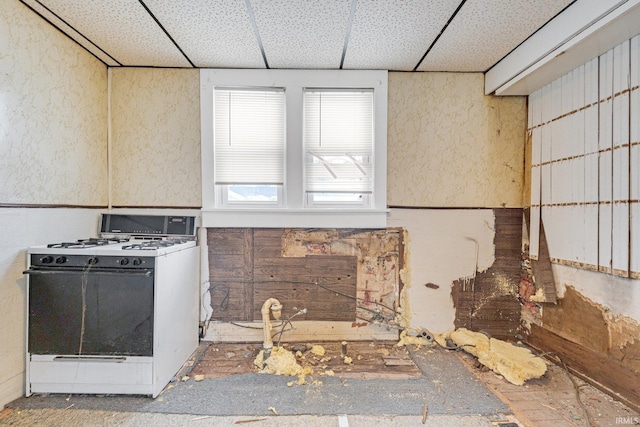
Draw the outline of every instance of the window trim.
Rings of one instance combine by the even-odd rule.
[[[309,227],[350,228],[385,228],[388,211],[386,204],[386,164],[388,75],[386,70],[241,70],[201,69],[200,73],[201,93],[202,212],[203,226],[208,227]],[[284,199],[287,206],[248,208],[216,207],[215,200],[213,145],[213,86],[284,87],[286,96],[286,160]],[[303,112],[303,89],[308,87],[319,88],[374,88],[374,190],[369,207],[339,208],[327,206],[305,206],[304,183]]]

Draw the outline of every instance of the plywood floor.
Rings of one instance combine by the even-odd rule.
[[[352,359],[352,363],[345,363],[342,354],[342,346],[340,342],[326,342],[288,343],[283,345],[287,350],[300,351],[301,356],[296,359],[301,366],[312,366],[315,376],[323,376],[330,370],[336,377],[345,378],[374,379],[407,379],[421,376],[420,370],[412,360],[406,348],[396,346],[397,342],[383,341],[376,342],[349,342],[346,346],[346,355]],[[189,375],[192,379],[198,374],[202,379],[217,378],[233,375],[259,372],[253,363],[263,345],[254,343],[235,344],[229,343],[217,343],[208,345],[193,362],[194,366]],[[312,345],[321,345],[325,350],[325,354],[321,356],[311,353]]]

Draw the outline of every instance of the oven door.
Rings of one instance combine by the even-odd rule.
[[[125,269],[111,268],[105,269],[93,268],[89,269],[39,268],[34,267],[24,272],[29,274],[28,348],[29,354],[80,355],[153,356],[154,278],[153,269]]]

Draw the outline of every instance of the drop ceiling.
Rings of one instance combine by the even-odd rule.
[[[394,71],[428,71],[485,72],[574,1],[570,0],[20,0],[27,6],[109,66],[212,68],[335,69],[384,69]]]

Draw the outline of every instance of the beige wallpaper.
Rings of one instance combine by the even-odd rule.
[[[107,205],[107,67],[16,0],[3,0],[0,14],[0,203],[23,204],[62,204],[92,206]]]
[[[522,200],[526,113],[525,97],[488,97],[483,94],[484,76],[476,73],[389,73],[388,134],[388,204],[395,206],[462,207],[522,207]]]
[[[117,68],[112,70],[112,202],[113,206],[192,207],[201,207],[200,117],[199,82],[199,71],[179,69]]]

